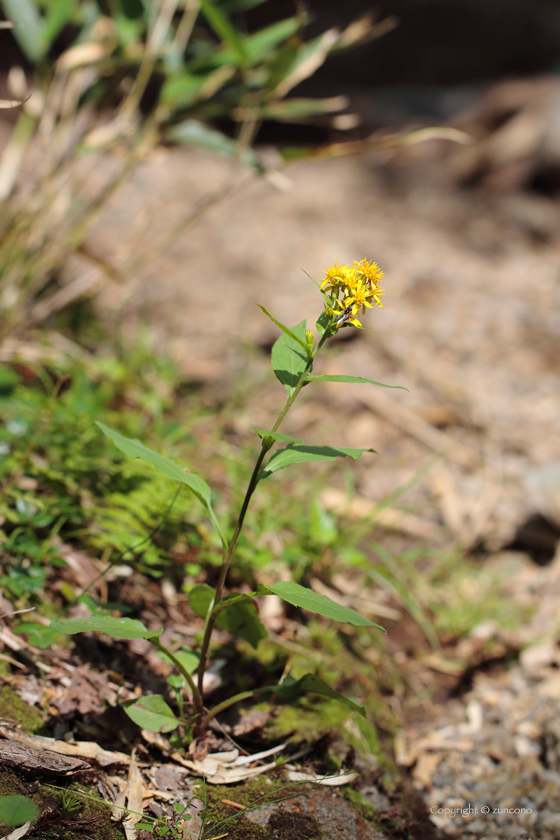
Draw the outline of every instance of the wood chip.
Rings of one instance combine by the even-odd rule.
[[[52,738],[25,733],[13,727],[3,724],[0,728],[0,737],[11,741],[15,741],[37,750],[47,750],[67,756],[80,756],[94,761],[103,767],[115,764],[129,765],[131,757],[119,752],[113,752],[102,749],[99,745],[93,742],[76,742],[72,744]]]
[[[50,778],[55,777],[64,777],[85,769],[89,769],[90,765],[78,758],[63,757],[54,751],[34,749],[16,741],[0,740],[0,764],[3,768],[20,770],[31,774]]]

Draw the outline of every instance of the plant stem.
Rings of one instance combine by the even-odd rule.
[[[224,552],[214,598],[209,610],[205,626],[200,655],[200,661],[198,669],[198,690],[201,697],[203,694],[203,680],[211,637],[218,613],[217,608],[221,600],[226,579],[232,557],[239,537],[250,501],[259,481],[259,475],[262,463],[267,453],[274,444],[266,445],[263,439],[261,450],[251,476],[242,505],[235,530],[228,547]],[[313,362],[327,335],[326,330],[309,360],[293,392],[287,401],[273,427],[272,431],[277,431],[305,383],[308,372],[312,368]],[[200,724],[200,729],[203,733],[207,727],[208,714]],[[214,710],[210,713],[212,718],[217,711]],[[227,708],[221,704],[216,709]]]
[[[169,650],[160,642],[159,638],[153,638],[149,640],[153,646],[163,653],[169,658],[176,669],[180,672],[187,682],[191,691],[194,705],[199,716],[203,716],[204,708],[201,693],[197,687],[191,675],[173,653]]]
[[[256,694],[259,691],[249,690],[238,694],[225,700],[216,706],[209,712],[206,715],[200,723],[200,728],[203,732],[207,729],[210,722],[214,717],[232,705]]]

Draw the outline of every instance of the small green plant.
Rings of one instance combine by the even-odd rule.
[[[251,500],[260,483],[278,471],[292,465],[313,462],[330,462],[343,456],[356,460],[367,450],[349,447],[308,445],[301,439],[279,432],[279,428],[303,388],[315,381],[356,383],[386,386],[369,379],[343,375],[314,375],[313,369],[317,356],[327,341],[343,327],[363,328],[358,316],[376,304],[381,306],[379,281],[383,275],[377,265],[364,260],[353,264],[328,268],[320,289],[324,299],[324,310],[316,323],[318,339],[303,321],[291,329],[280,323],[261,306],[262,311],[283,331],[271,350],[273,372],[286,389],[287,400],[271,430],[254,429],[262,444],[232,534],[227,534],[213,509],[211,488],[204,480],[176,462],[149,449],[137,440],[132,440],[98,421],[98,426],[127,456],[148,462],[162,475],[186,486],[203,506],[218,535],[222,548],[222,558],[217,582],[214,588],[204,583],[194,585],[188,594],[192,611],[206,621],[198,649],[172,651],[161,642],[162,629],[150,630],[134,619],[95,614],[87,618],[54,620],[51,629],[71,634],[89,631],[103,632],[117,639],[146,638],[175,668],[177,673],[168,679],[177,699],[178,716],[161,695],[146,695],[126,705],[126,713],[143,728],[157,732],[169,732],[180,726],[195,738],[203,738],[214,717],[232,705],[257,694],[268,693],[291,704],[306,691],[334,700],[365,716],[364,707],[341,694],[316,675],[307,673],[297,680],[288,675],[281,684],[247,690],[228,698],[209,710],[205,707],[203,683],[214,629],[220,628],[240,637],[255,647],[268,634],[258,615],[254,597],[275,594],[292,605],[340,622],[383,629],[365,617],[298,583],[285,581],[258,587],[251,593],[226,592],[227,576]],[[272,449],[279,443],[286,445],[269,455]],[[186,704],[182,693],[186,688],[189,696]]]

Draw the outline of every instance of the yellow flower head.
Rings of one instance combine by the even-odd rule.
[[[322,283],[323,290],[327,287],[333,290],[341,287],[345,285],[349,277],[353,275],[353,270],[347,265],[339,266],[338,261],[335,261],[333,268],[327,265],[327,270],[324,272],[326,276]]]
[[[350,290],[351,293],[344,300],[345,307],[352,304],[352,311],[355,316],[361,308],[363,315],[366,307],[372,308],[372,304],[368,301],[372,298],[372,293],[369,287],[358,281],[356,284],[354,289]]]
[[[373,302],[383,309],[380,298],[385,291],[378,286],[378,281],[383,277],[383,273],[377,264],[364,259],[359,262],[354,260],[351,268],[348,264],[340,266],[336,260],[332,268],[328,265],[325,273],[325,278],[322,282],[322,289],[330,291],[331,306],[326,309],[328,317],[337,317],[335,322],[337,329],[347,323],[360,328],[362,325],[356,316],[361,312],[365,314],[366,308],[373,308]]]
[[[369,262],[365,257],[361,262],[354,261],[353,268],[360,280],[367,283],[372,291],[375,291],[376,287],[378,287],[378,281],[384,276],[378,265],[374,262]]]

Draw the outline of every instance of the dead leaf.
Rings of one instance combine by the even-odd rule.
[[[346,773],[342,772],[333,776],[318,776],[314,774],[293,770],[288,770],[288,776],[291,781],[302,782],[308,782],[328,786],[340,786],[352,782],[358,777],[358,773]]]
[[[31,822],[28,822],[13,831],[8,835],[0,839],[2,840],[19,840],[25,836],[29,830],[32,824]]]
[[[127,840],[135,840],[137,835],[136,824],[142,819],[144,806],[143,797],[143,779],[136,760],[136,752],[134,749],[130,758],[127,783],[119,793],[112,808],[111,817],[115,820],[121,819],[124,812],[127,812],[123,825]]]
[[[107,55],[111,53],[113,49],[113,45],[109,43],[90,42],[90,43],[77,44],[69,49],[61,55],[57,62],[58,68],[62,70],[69,70],[81,66],[92,64],[97,62]]]
[[[174,761],[188,768],[196,774],[205,778],[206,782],[213,784],[233,784],[263,773],[276,766],[275,761],[264,765],[247,767],[267,757],[283,750],[287,744],[283,744],[257,754],[240,756],[237,749],[226,752],[209,754],[202,760],[187,760],[180,754],[176,752],[171,755]]]

